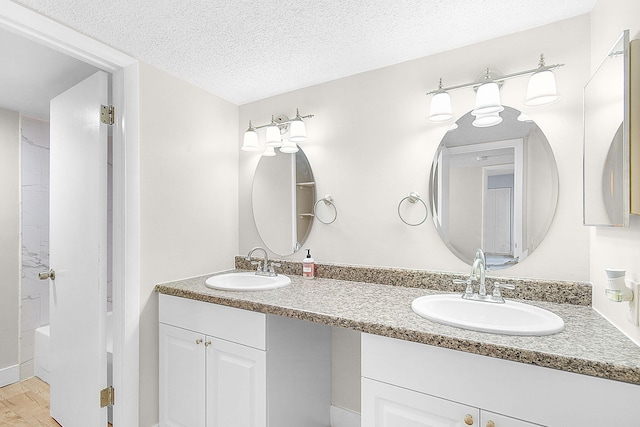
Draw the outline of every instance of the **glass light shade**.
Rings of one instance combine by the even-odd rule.
[[[262,155],[262,156],[269,157],[276,156],[276,153],[273,146],[267,146],[265,150]]]
[[[429,115],[428,120],[432,122],[443,122],[449,120],[453,118],[450,95],[447,92],[443,91],[434,94],[431,100],[430,111]]]
[[[478,115],[472,123],[473,127],[489,127],[494,126],[502,122],[503,118],[499,115],[499,111],[494,113],[491,113],[482,115]]]
[[[290,122],[290,135],[289,139],[295,143],[304,141],[307,139],[306,132],[306,128],[304,122],[300,119],[295,119]]]
[[[256,131],[249,129],[244,134],[243,144],[241,148],[244,151],[258,151],[258,136]]]
[[[529,79],[527,93],[524,104],[528,106],[537,106],[550,104],[556,102],[560,99],[560,95],[557,92],[554,73],[550,70],[544,70],[533,74]]]
[[[279,127],[276,125],[269,125],[266,130],[266,138],[265,145],[268,147],[280,147],[282,144],[281,136]]]
[[[283,143],[284,144],[280,147],[280,151],[284,153],[296,153],[299,149],[296,143],[291,141],[291,140],[286,139]]]
[[[523,122],[532,122],[533,120],[531,117],[524,113],[521,113],[517,118],[518,121]]]
[[[504,110],[504,108],[501,104],[498,84],[494,82],[487,82],[478,87],[476,97],[475,107],[472,113],[475,116],[481,116],[489,114],[498,113]]]

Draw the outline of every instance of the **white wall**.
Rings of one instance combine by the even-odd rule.
[[[157,296],[153,291],[154,284],[199,275],[233,267],[234,257],[238,252],[237,242],[238,212],[237,194],[238,146],[238,107],[148,65],[140,63],[140,165],[141,241],[140,336],[140,426],[150,426],[158,423],[158,327]]]
[[[38,273],[49,270],[49,122],[22,116],[21,121],[21,147],[22,231],[22,266],[20,296],[21,305],[20,324],[20,378],[24,379],[33,376],[33,364],[35,329],[49,323],[49,281],[39,281]]]
[[[260,124],[268,122],[272,114],[293,114],[298,106],[302,114],[316,114],[307,123],[308,141],[300,144],[308,157],[317,181],[318,195],[333,194],[339,213],[338,221],[328,227],[316,222],[305,247],[311,247],[317,261],[412,268],[468,273],[469,267],[455,257],[441,241],[431,221],[419,227],[407,227],[397,216],[397,203],[412,190],[427,196],[429,168],[435,151],[449,124],[435,125],[426,122],[429,99],[424,93],[436,87],[440,76],[450,85],[475,80],[486,66],[508,73],[536,67],[540,53],[544,52],[548,63],[566,63],[555,73],[563,99],[555,105],[536,108],[522,108],[527,78],[507,81],[501,92],[503,103],[528,112],[546,134],[557,160],[560,180],[560,199],[554,221],[544,242],[525,262],[501,273],[514,276],[588,281],[588,230],[581,225],[581,182],[575,178],[581,174],[582,120],[582,86],[589,75],[589,16],[579,17],[471,46],[330,82],[240,106],[240,135],[245,130],[249,120]],[[241,152],[240,157],[239,195],[240,201],[240,253],[261,242],[254,226],[251,211],[251,184],[259,153]],[[455,116],[459,116],[473,108],[474,92],[468,89],[452,92]],[[564,242],[572,242],[575,249],[569,257]],[[303,254],[295,254],[292,259],[301,259]]]
[[[635,327],[626,320],[625,304],[613,303],[606,299],[604,292],[606,282],[605,267],[627,269],[627,276],[640,282],[640,217],[631,215],[629,228],[590,227],[591,250],[590,279],[594,286],[593,306],[603,315],[640,345],[640,329]],[[591,14],[591,51],[592,55],[591,70],[595,69],[623,30],[630,29],[630,39],[640,38],[640,3],[636,0],[599,0]],[[634,119],[640,119],[636,113]]]
[[[251,119],[256,124],[267,123],[272,114],[293,114],[298,106],[302,114],[316,114],[307,123],[308,142],[300,143],[308,157],[316,178],[318,195],[333,194],[339,214],[337,222],[329,226],[316,222],[305,246],[309,247],[317,261],[469,273],[470,267],[455,257],[440,240],[431,220],[418,227],[407,227],[397,216],[397,203],[412,190],[427,197],[429,169],[436,149],[450,123],[436,126],[427,122],[429,98],[424,93],[437,87],[438,79],[443,76],[445,86],[474,81],[487,66],[507,74],[536,67],[540,53],[544,53],[548,63],[566,63],[555,74],[563,99],[558,103],[547,107],[524,108],[523,103],[527,82],[526,78],[509,80],[501,91],[502,103],[523,110],[536,121],[547,137],[556,157],[560,186],[556,215],[545,240],[522,264],[495,273],[501,275],[572,280],[589,280],[589,230],[582,226],[581,175],[582,129],[582,88],[589,75],[590,41],[590,18],[586,15],[428,57],[345,78],[240,106],[240,136]],[[239,185],[239,249],[242,254],[261,242],[254,225],[251,213],[251,180],[260,154],[242,152],[240,156]],[[334,348],[333,369],[334,382],[342,375],[359,371],[356,358],[350,357],[355,345],[346,345],[343,331],[334,328],[333,343],[342,343],[340,348]],[[333,403],[359,412],[359,403],[352,395],[358,386],[343,384],[342,388],[334,387]],[[474,91],[462,89],[451,93],[456,117],[460,116],[473,108]],[[301,260],[304,254],[299,253],[289,258]]]
[[[13,381],[17,380],[19,357],[19,291],[20,269],[20,230],[19,205],[20,201],[19,178],[20,153],[19,116],[16,112],[0,108],[0,264],[0,386],[6,385],[8,380]]]

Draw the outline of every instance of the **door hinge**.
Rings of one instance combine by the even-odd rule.
[[[101,121],[103,124],[112,125],[114,124],[115,116],[114,108],[113,105],[101,105]]]
[[[115,391],[113,387],[114,386],[108,386],[108,387],[100,391],[100,407],[103,408],[107,406],[113,406],[115,402]]]

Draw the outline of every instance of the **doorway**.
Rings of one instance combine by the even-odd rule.
[[[114,196],[113,213],[113,301],[114,305],[113,324],[114,345],[113,367],[114,385],[118,395],[118,404],[114,414],[114,425],[134,425],[138,424],[139,392],[139,345],[140,257],[139,252],[140,242],[139,173],[138,96],[139,90],[138,62],[133,58],[24,7],[8,1],[2,1],[0,12],[0,29],[56,51],[76,60],[111,74],[113,104],[117,112],[113,130],[113,192]],[[0,70],[0,76],[10,64],[6,63]],[[57,81],[63,80],[67,75],[58,76]]]

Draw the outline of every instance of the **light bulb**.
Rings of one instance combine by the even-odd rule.
[[[299,149],[296,143],[291,141],[287,139],[285,139],[282,146],[280,147],[280,151],[284,153],[290,153],[288,154],[296,153]]]
[[[265,145],[269,147],[280,147],[282,144],[280,130],[276,124],[272,122],[272,124],[267,127],[266,132],[266,138]]]
[[[290,122],[290,134],[289,139],[295,143],[304,141],[307,139],[306,134],[306,128],[304,123],[301,118],[296,118]]]
[[[529,79],[527,93],[524,104],[528,106],[536,106],[552,104],[560,99],[560,96],[557,92],[554,73],[550,70],[545,70],[534,73]]]
[[[450,95],[446,91],[441,91],[434,94],[431,100],[430,110],[430,114],[428,120],[432,122],[443,122],[449,120],[453,118]]]
[[[489,127],[494,126],[502,122],[503,118],[499,115],[499,111],[494,113],[491,113],[482,115],[478,115],[472,123],[473,127]]]
[[[249,127],[244,134],[243,143],[241,150],[246,151],[258,151],[258,137],[257,133],[252,125],[250,120]]]
[[[270,157],[276,156],[276,153],[273,146],[267,146],[265,149],[265,150],[261,156]]]
[[[487,82],[478,87],[476,97],[475,107],[471,114],[475,116],[480,116],[488,114],[498,113],[504,110],[504,108],[501,104],[498,84],[494,82]]]

